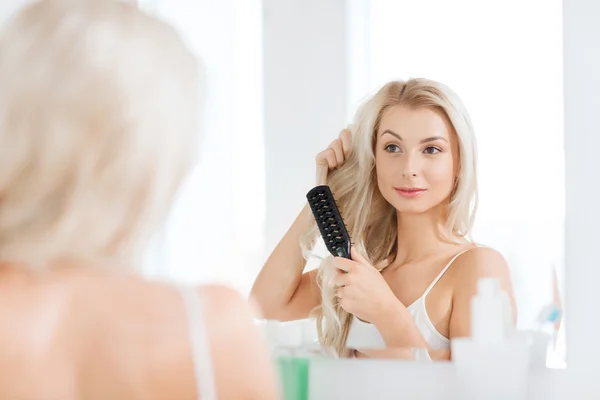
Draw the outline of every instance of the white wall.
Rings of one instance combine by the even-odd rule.
[[[264,173],[262,126],[262,77],[261,8],[258,0],[222,0],[218,2],[207,0],[152,0],[141,2],[142,6],[170,22],[178,29],[193,51],[203,59],[206,69],[207,87],[205,93],[207,106],[204,112],[200,163],[187,181],[177,200],[170,218],[162,234],[158,237],[146,269],[147,274],[185,282],[218,282],[228,284],[243,292],[247,292],[261,263],[264,220]]]
[[[600,347],[597,342],[600,323],[596,309],[600,301],[598,286],[600,281],[600,267],[598,261],[598,251],[600,236],[597,231],[600,226],[600,191],[598,184],[600,137],[598,118],[600,105],[600,2],[593,0],[564,0],[565,108],[566,192],[566,264],[567,268],[566,293],[568,314],[567,337],[569,370],[572,366],[573,388],[587,394],[586,398],[598,398],[600,394],[600,382],[597,377],[597,365],[600,358]]]

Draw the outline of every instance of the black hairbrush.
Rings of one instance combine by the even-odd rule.
[[[350,248],[351,244],[349,235],[329,186],[325,185],[321,185],[313,188],[306,195],[309,204],[328,251],[333,255],[350,259]]]

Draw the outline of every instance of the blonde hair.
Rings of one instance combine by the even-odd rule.
[[[449,240],[458,237],[466,240],[472,227],[477,205],[476,154],[476,145],[472,127],[466,110],[459,98],[447,87],[439,83],[424,79],[411,79],[406,82],[396,81],[386,84],[360,107],[350,128],[354,150],[341,167],[332,171],[327,178],[327,183],[331,188],[343,215],[354,245],[359,252],[374,265],[382,269],[397,250],[397,216],[395,208],[384,199],[377,186],[374,150],[376,135],[383,114],[390,106],[403,105],[414,108],[427,108],[435,110],[448,118],[458,137],[460,162],[457,180],[448,202],[446,225],[446,236]],[[335,273],[331,265],[332,258],[328,257],[320,264],[317,279],[321,289],[322,304],[313,311],[317,317],[317,329],[321,345],[332,353],[342,357],[350,355],[345,345],[352,318],[337,302],[332,281]],[[310,256],[310,252],[318,236],[318,230],[313,220],[310,230],[303,235],[301,246],[306,257]]]
[[[114,0],[45,0],[29,5],[8,22],[0,36],[0,260],[22,263],[32,268],[44,268],[57,259],[78,258],[113,261],[134,266],[141,259],[143,247],[168,209],[177,188],[195,159],[199,102],[198,63],[173,29],[168,25],[144,13],[134,5]]]

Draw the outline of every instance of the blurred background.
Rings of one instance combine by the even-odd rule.
[[[507,0],[499,3],[470,0],[218,0],[139,0],[140,6],[170,21],[205,61],[208,81],[200,162],[181,192],[169,220],[156,237],[145,266],[147,275],[182,282],[223,282],[247,294],[263,262],[299,212],[314,181],[314,157],[350,122],[359,102],[389,80],[424,77],[444,82],[460,95],[470,113],[478,140],[480,205],[473,235],[474,240],[502,251],[510,264],[519,310],[519,328],[533,328],[540,309],[562,291],[564,279],[564,161],[563,132],[562,5],[559,0]],[[1,0],[0,21],[27,1]],[[564,354],[564,338],[561,332],[558,349]]]

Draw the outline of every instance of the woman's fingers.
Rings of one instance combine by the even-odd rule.
[[[347,286],[350,282],[349,274],[343,271],[339,270],[337,270],[336,276],[334,279],[334,285],[340,287]]]
[[[339,138],[342,144],[342,148],[345,159],[349,156],[352,151],[352,143],[351,134],[349,129],[345,129],[340,133]]]
[[[346,272],[350,272],[356,267],[357,263],[354,261],[341,257],[334,257],[333,260],[333,266],[337,269]]]
[[[327,149],[319,153],[316,158],[316,162],[318,166],[323,166],[328,168],[326,169],[332,169],[336,167],[338,163],[337,162],[335,151],[331,148],[327,148]]]
[[[343,164],[344,160],[344,155],[342,143],[340,139],[336,139],[331,143],[329,147],[334,151],[336,159],[337,165],[335,166],[340,166]]]

